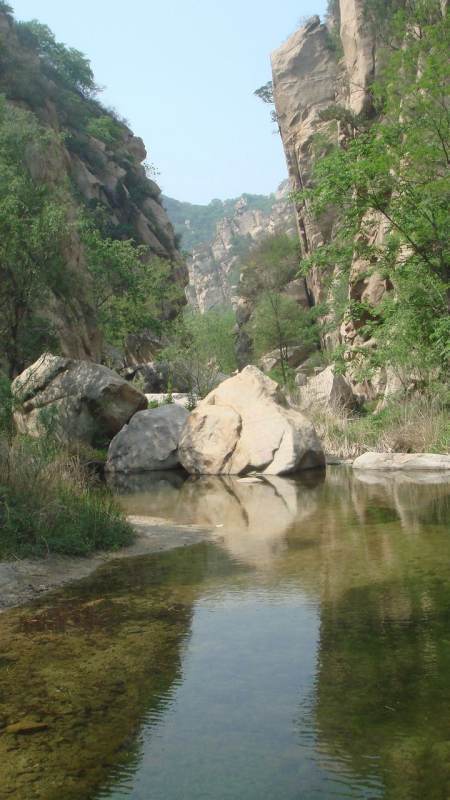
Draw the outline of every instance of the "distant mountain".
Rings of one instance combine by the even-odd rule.
[[[276,194],[264,195],[258,195],[245,193],[239,197],[226,200],[214,199],[207,205],[194,204],[177,200],[163,195],[162,198],[163,204],[174,227],[180,242],[180,249],[190,252],[199,245],[210,243],[215,237],[217,224],[222,221],[225,217],[234,215],[236,204],[241,200],[245,201],[246,209],[250,211],[260,211],[269,215],[276,200]]]

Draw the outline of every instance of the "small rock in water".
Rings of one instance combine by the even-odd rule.
[[[27,735],[41,732],[48,729],[48,724],[30,719],[23,719],[18,722],[8,725],[3,732],[18,735]]]

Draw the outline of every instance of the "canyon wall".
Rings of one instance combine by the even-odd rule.
[[[183,287],[187,281],[187,272],[177,247],[173,227],[162,204],[159,186],[148,176],[149,170],[145,163],[147,155],[144,144],[114,112],[103,107],[93,94],[84,93],[64,82],[55,69],[53,75],[25,24],[15,22],[8,10],[0,10],[0,91],[8,103],[33,113],[41,125],[57,134],[44,158],[32,156],[28,165],[33,178],[44,183],[55,181],[66,183],[71,197],[72,215],[74,221],[82,210],[88,210],[101,218],[103,228],[111,238],[132,239],[138,244],[146,246],[150,269],[152,257],[158,256],[172,263],[171,279]],[[69,302],[56,296],[51,297],[46,312],[57,332],[62,354],[71,357],[101,360],[102,341],[91,298],[94,291],[87,268],[84,249],[75,224],[64,253],[66,271],[75,276],[77,290]],[[93,120],[100,132],[105,128],[106,134],[103,138],[91,134]]]
[[[362,0],[338,0],[333,17],[322,23],[317,15],[311,18],[272,54],[273,92],[277,118],[286,158],[292,191],[298,192],[311,187],[314,161],[314,144],[317,140],[317,134],[324,133],[330,139],[330,123],[323,119],[322,113],[332,106],[340,106],[355,115],[372,116],[370,85],[377,69],[377,45],[376,38],[365,14]],[[307,201],[296,203],[296,216],[302,253],[305,258],[320,245],[332,241],[335,222],[332,212],[318,220],[312,216]],[[376,306],[388,287],[377,273],[367,274],[367,263],[355,257],[351,268],[348,285],[348,301],[365,302]],[[316,304],[327,299],[330,282],[339,277],[337,267],[331,263],[327,267],[313,268],[307,277],[308,288]],[[352,360],[351,348],[366,344],[351,319],[344,319],[339,331],[324,335],[323,346],[331,348],[340,342],[348,346],[348,361]],[[380,218],[374,217],[366,222],[364,235],[370,237],[371,242],[381,241],[385,233],[385,227]],[[336,122],[332,136],[336,143],[343,143],[351,133],[344,122]],[[355,386],[355,390],[363,395],[367,388]]]

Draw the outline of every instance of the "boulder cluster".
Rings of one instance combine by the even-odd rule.
[[[300,390],[298,404],[294,406],[289,403],[278,385],[255,366],[247,366],[240,372],[224,380],[190,411],[186,396],[165,396],[164,404],[149,408],[148,397],[112,370],[97,364],[45,354],[12,382],[16,409],[14,413],[15,424],[19,433],[37,436],[54,435],[62,441],[108,448],[106,472],[118,476],[182,468],[191,475],[261,475],[272,476],[293,474],[303,470],[324,467],[327,460],[313,425],[303,413],[317,406],[328,410],[353,406],[354,400],[349,384],[329,366],[310,379]],[[450,455],[365,453],[354,461],[355,469],[450,470]]]
[[[26,370],[14,381],[13,390],[17,400],[15,423],[19,432],[35,436],[44,435],[50,428],[64,441],[77,441],[96,446],[109,445],[106,468],[108,472],[129,473],[170,469],[181,466],[190,474],[217,474],[240,475],[252,473],[286,474],[309,468],[325,466],[325,456],[313,426],[300,411],[287,402],[277,384],[252,365],[225,380],[189,413],[181,400],[174,402],[171,396],[163,406],[149,409],[146,396],[110,369],[100,365],[44,354],[38,361]]]

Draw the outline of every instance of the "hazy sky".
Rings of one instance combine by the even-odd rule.
[[[97,82],[106,88],[101,98],[106,105],[114,106],[129,122],[134,132],[144,139],[150,160],[159,171],[158,181],[165,193],[181,200],[204,203],[215,197],[224,199],[244,193],[271,193],[287,175],[280,138],[274,134],[268,107],[253,96],[253,90],[270,79],[269,54],[297,28],[301,18],[325,11],[325,0],[126,0],[9,0],[18,19],[36,19],[49,25],[58,40],[81,50],[90,58]]]

